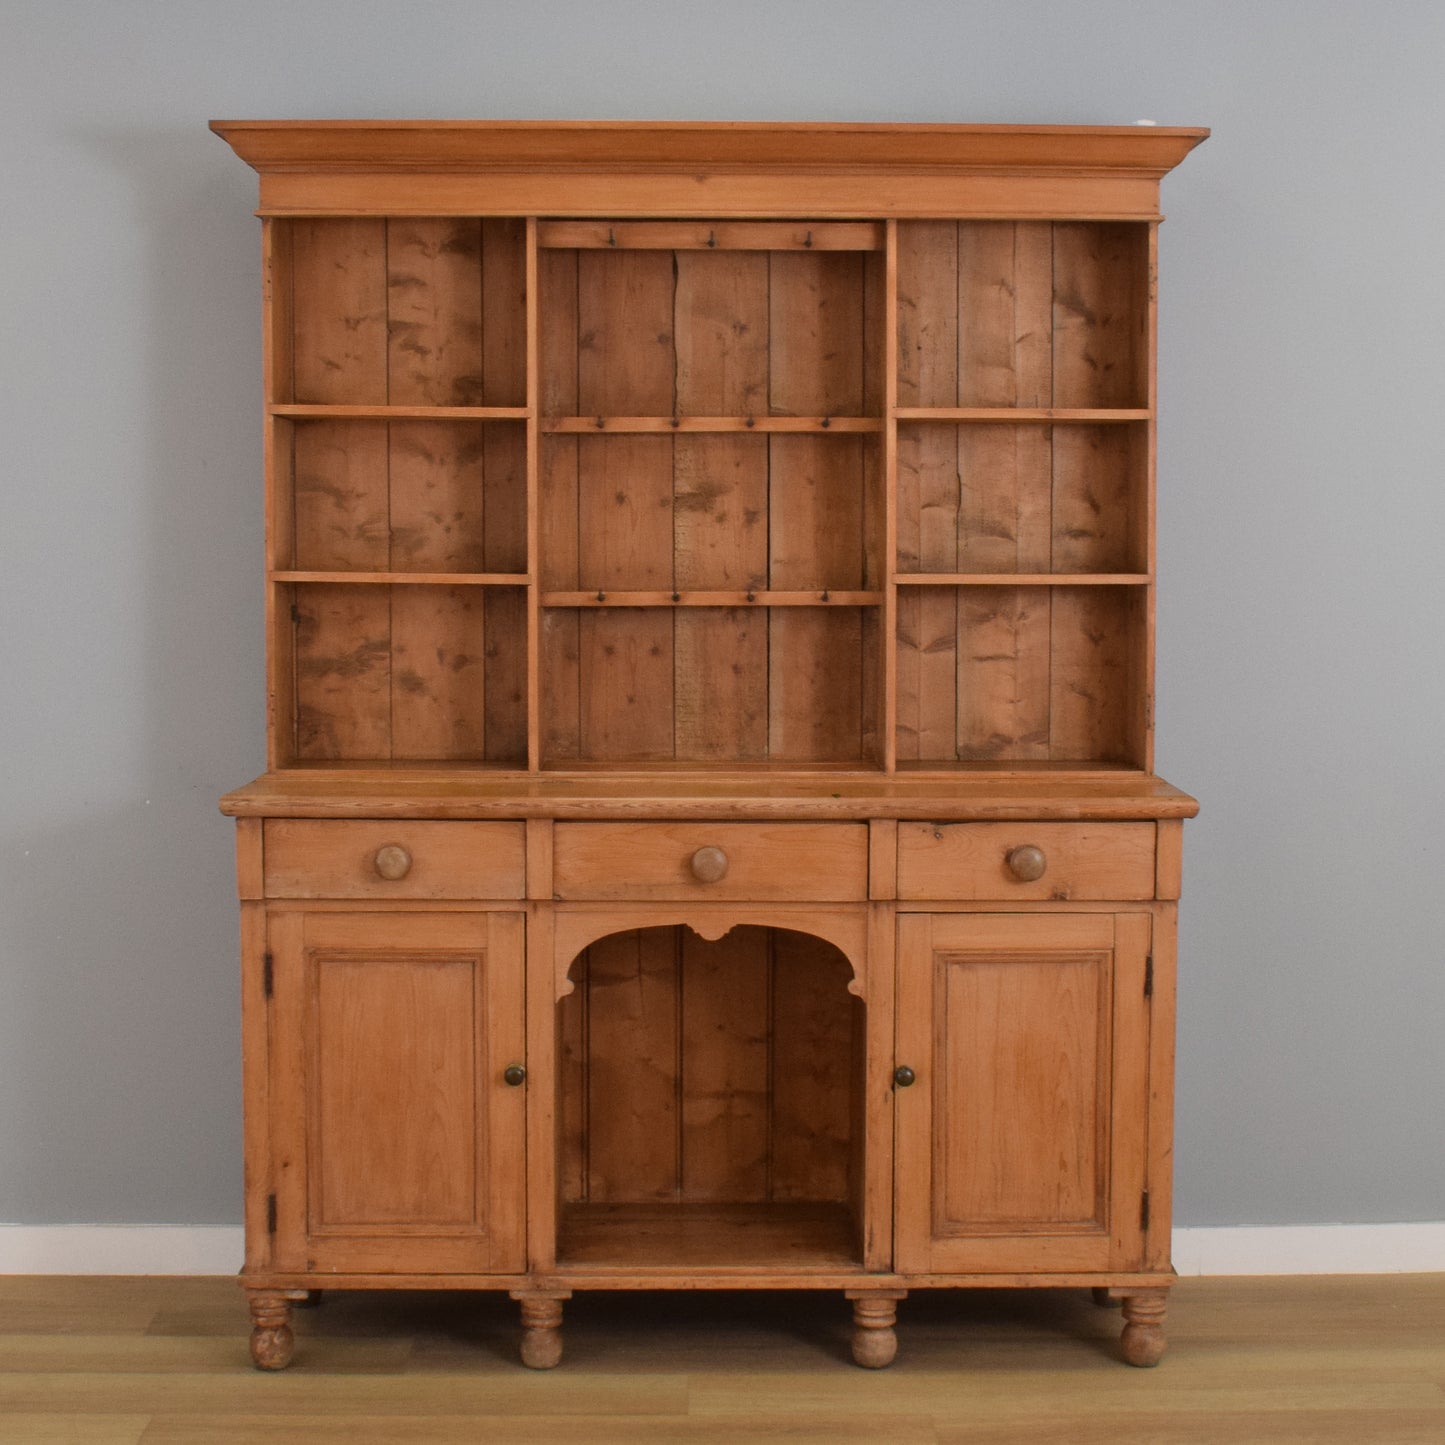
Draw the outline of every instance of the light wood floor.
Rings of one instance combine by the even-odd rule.
[[[1089,1442],[1351,1442],[1445,1442],[1445,1275],[1183,1281],[1173,1293],[1169,1354],[1155,1371],[1133,1370],[1114,1359],[1118,1312],[1096,1308],[1083,1292],[917,1294],[901,1306],[899,1361],[885,1372],[862,1372],[847,1360],[847,1306],[834,1295],[592,1295],[567,1305],[565,1363],[553,1373],[531,1373],[516,1364],[517,1306],[497,1295],[331,1294],[317,1311],[298,1311],[296,1364],[276,1376],[251,1370],[242,1297],[231,1279],[0,1278],[0,1441],[7,1445],[240,1445],[370,1445],[374,1442],[573,1442],[654,1441]]]

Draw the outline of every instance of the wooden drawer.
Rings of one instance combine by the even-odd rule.
[[[480,822],[268,819],[263,826],[263,861],[266,896],[279,898],[396,899],[518,899],[524,896],[524,825],[519,822]]]
[[[559,823],[554,836],[554,891],[559,899],[675,899],[679,898],[808,901],[864,900],[867,896],[867,827],[861,824],[685,823]],[[714,879],[721,861],[726,869]],[[720,860],[708,850],[721,850]]]
[[[1152,822],[1104,823],[1051,822],[926,824],[904,822],[899,825],[898,897],[903,900],[1134,900],[1154,897],[1156,827]],[[1043,872],[1037,877],[1028,876],[1038,866],[1039,858],[1017,852],[1035,848],[1042,854]],[[1010,863],[1011,854],[1017,861],[1022,878]]]

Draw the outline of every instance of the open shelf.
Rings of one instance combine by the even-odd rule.
[[[362,572],[281,570],[270,573],[270,581],[281,583],[332,583],[356,585],[383,585],[525,587],[529,581],[525,574],[499,573]]]
[[[1151,420],[1153,413],[1147,408],[1000,407],[895,407],[891,414],[901,422],[972,424],[1066,425],[1073,424],[1096,425],[1144,422]]]
[[[945,771],[979,766],[1144,767],[1150,757],[1152,526],[1151,226],[1141,222],[772,221],[295,217],[271,225],[267,424],[270,441],[277,765],[393,761],[536,769]],[[441,629],[429,660],[412,637],[429,613]]]
[[[278,584],[277,616],[288,617],[274,661],[278,716],[292,725],[283,740],[285,760],[349,762],[371,759],[525,764],[527,755],[525,589],[460,585],[363,585],[347,583]]]
[[[662,762],[839,762],[876,766],[880,750],[877,725],[882,636],[878,609],[849,606],[746,607],[608,607],[547,608],[542,617],[542,762],[551,768],[592,761],[631,764]]]
[[[907,588],[898,596],[898,678],[896,746],[899,765],[943,766],[958,761],[1007,763],[1057,761],[1071,767],[1113,763],[1142,768],[1147,756],[1147,593],[1142,587],[1042,586],[1012,583],[996,586]]]
[[[847,991],[852,969],[839,949],[807,933],[744,924],[712,942],[679,925],[626,930],[593,942],[571,966],[576,988],[559,1003],[559,1265],[723,1268],[766,1263],[824,1269],[859,1263],[856,1222],[861,1205],[864,1005]]]
[[[829,1272],[859,1267],[860,1259],[850,1212],[844,1203],[768,1203],[572,1204],[564,1206],[559,1219],[557,1262],[561,1268],[694,1270],[775,1269],[780,1272]]]
[[[1041,408],[1146,410],[1150,405],[1150,227],[1130,222],[969,221],[903,221],[898,224],[898,406],[905,408]]]
[[[526,266],[525,223],[517,218],[395,217],[294,219],[277,232],[272,255],[272,312],[269,403],[304,405],[521,408],[527,405],[524,278]]]
[[[1092,426],[921,425],[899,424],[897,445],[898,565],[902,574],[1143,574],[1148,572],[1148,435],[1144,425]]]
[[[917,573],[896,575],[893,580],[899,587],[1089,586],[1148,586],[1154,581],[1150,575],[1141,573]]]
[[[527,574],[526,427],[520,422],[329,420],[275,420],[272,453],[281,490],[274,510],[273,563],[279,572],[466,573],[521,575]]]

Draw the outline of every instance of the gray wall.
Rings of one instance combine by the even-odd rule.
[[[239,1078],[230,830],[214,799],[263,767],[257,235],[253,175],[204,129],[207,117],[430,116],[832,119],[1207,124],[1216,134],[1166,182],[1161,335],[1159,769],[1205,802],[1187,836],[1177,1160],[1179,1222],[1187,1225],[1445,1218],[1442,863],[1442,465],[1436,442],[1443,394],[1445,7],[1430,3],[886,0],[635,0],[624,6],[588,0],[250,0],[246,3],[0,2],[0,162],[5,328],[0,354],[0,607],[0,1221],[230,1223],[239,1221]]]

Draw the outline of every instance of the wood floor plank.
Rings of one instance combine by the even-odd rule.
[[[148,1416],[49,1414],[25,1414],[0,1416],[0,1445],[141,1445],[149,1420]]]
[[[563,1415],[530,1417],[421,1415],[380,1420],[365,1416],[325,1417],[301,1415],[194,1416],[157,1417],[140,1439],[140,1445],[294,1445],[478,1445],[539,1445],[630,1445],[634,1442],[728,1442],[732,1445],[772,1445],[776,1442],[885,1441],[890,1445],[931,1445],[939,1438],[930,1417],[901,1415],[889,1419],[882,1434],[877,1420],[832,1414],[803,1422],[779,1422],[765,1415],[741,1416],[724,1421],[699,1421],[682,1415],[616,1417],[606,1420]],[[38,1435],[37,1440],[65,1438]]]
[[[773,1441],[1002,1442],[1063,1440],[1078,1445],[1145,1439],[1155,1445],[1437,1444],[1445,1438],[1445,1275],[1181,1280],[1170,1301],[1170,1350],[1157,1370],[1133,1370],[1118,1362],[1119,1311],[1095,1307],[1085,1291],[919,1291],[900,1305],[898,1362],[886,1372],[859,1371],[849,1360],[849,1309],[837,1293],[581,1294],[565,1306],[563,1366],[549,1373],[530,1373],[517,1363],[517,1306],[500,1293],[330,1292],[319,1308],[296,1312],[297,1360],[289,1372],[262,1375],[249,1365],[245,1303],[233,1279],[0,1278],[0,1445],[289,1445],[373,1445],[534,1442]]]

